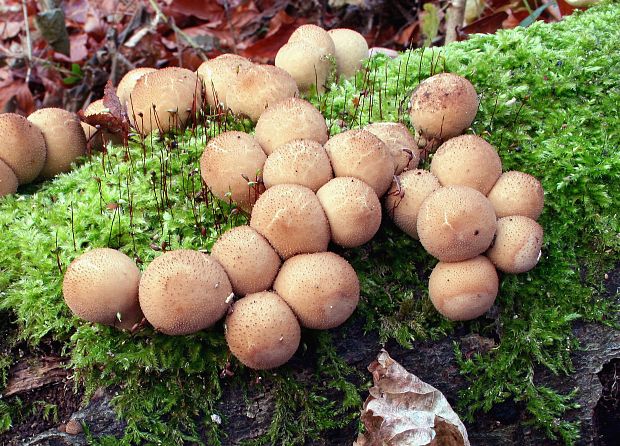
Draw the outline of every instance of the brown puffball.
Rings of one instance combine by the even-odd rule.
[[[9,166],[17,178],[20,185],[29,183],[38,177],[45,164],[47,153],[44,137],[40,130],[23,116],[11,113],[1,113],[0,119],[0,159]]]
[[[395,165],[395,175],[399,175],[405,170],[411,170],[417,168],[420,160],[420,150],[413,136],[403,123],[383,122],[366,125],[363,129],[372,133],[384,142],[389,150]]]
[[[318,142],[310,140],[293,140],[281,146],[267,157],[263,171],[263,179],[266,189],[278,184],[298,184],[309,188],[314,192],[334,177],[329,159],[324,148]]]
[[[7,195],[14,194],[17,190],[18,186],[18,182],[17,178],[11,168],[7,164],[0,160],[0,197]]]
[[[140,271],[132,259],[121,252],[107,248],[98,248],[85,253],[76,258],[68,267],[64,276],[62,288],[65,302],[76,316],[91,322],[100,323],[124,329],[131,329],[134,325],[142,320],[143,315],[139,305],[138,296],[138,286],[140,279]]]
[[[423,202],[419,210],[417,224],[417,230],[420,242],[427,251],[442,262],[456,262],[472,258],[486,251],[492,242],[496,228],[496,217],[493,207],[487,198],[477,190],[464,186],[447,186],[439,189],[428,196]]]
[[[267,155],[271,154],[276,148],[290,141],[300,139],[312,140],[324,145],[328,139],[328,131],[325,119],[321,113],[310,103],[302,99],[292,97],[282,100],[271,105],[262,113],[255,127],[255,137]]]
[[[147,267],[142,276],[139,286],[139,296],[140,306],[147,320],[156,330],[169,335],[182,335],[197,332],[213,325],[225,315],[232,297],[232,287],[224,269],[217,261],[208,255],[197,251],[181,249],[167,252],[153,260]]]
[[[119,145],[123,143],[122,135],[109,132],[110,131],[102,131],[95,135],[91,144],[94,150],[102,150],[103,146],[109,142],[110,142],[114,145]],[[89,104],[84,110],[84,116],[90,116],[98,114],[110,114],[108,109],[104,104],[103,99],[99,99]],[[88,142],[95,133],[97,128],[86,123],[82,122],[82,125]]]
[[[241,296],[270,289],[280,267],[281,259],[265,238],[249,226],[245,225],[236,227],[226,232],[218,238],[211,250],[211,256],[221,264],[228,276],[235,294]]]
[[[330,57],[321,49],[305,41],[301,41],[290,42],[282,46],[278,51],[275,58],[275,65],[289,73],[295,80],[300,91],[305,92],[309,91],[313,85],[316,87],[318,93],[323,93],[332,67],[332,63]]]
[[[197,70],[197,76],[201,79],[204,89],[205,96],[209,105],[213,107],[219,104],[226,105],[226,95],[235,79],[237,73],[241,67],[248,67],[254,65],[247,58],[233,54],[223,54],[213,59],[203,62]]]
[[[290,43],[302,41],[306,42],[311,45],[320,49],[324,53],[328,55],[335,55],[335,45],[329,33],[319,26],[311,24],[307,24],[299,27],[293,32],[288,41]]]
[[[154,130],[165,132],[178,128],[184,128],[194,117],[202,102],[200,81],[195,73],[187,69],[175,67],[168,67],[144,75],[138,79],[131,93],[131,101],[128,111],[129,120],[139,133],[143,135],[148,135]]]
[[[493,264],[500,270],[507,273],[522,273],[530,270],[537,264],[541,254],[541,250],[543,239],[543,229],[534,219],[519,215],[500,218],[497,223],[497,228],[494,243],[486,254]]]
[[[299,323],[291,310],[281,297],[275,293],[266,291],[248,295],[233,304],[232,310],[227,316],[225,324],[225,335],[230,351],[241,363],[253,369],[264,370],[279,367],[288,361],[295,353],[299,345],[301,336]]]
[[[291,308],[299,320],[302,326],[314,329],[329,329],[339,326],[349,318],[358,304],[360,292],[360,287],[357,275],[352,266],[343,258],[332,252],[313,253],[295,256],[285,261],[274,283],[274,289]]]
[[[491,308],[498,293],[499,281],[497,273],[492,263],[485,256],[479,256],[463,261],[451,263],[439,262],[433,270],[429,279],[429,296],[437,311],[450,320],[458,321],[475,319],[483,314]]]
[[[273,186],[265,191],[258,199],[252,211],[250,225],[267,239],[281,257],[285,259],[297,254],[319,252],[326,251],[330,238],[329,223],[318,199],[313,191],[301,185],[282,184]]]
[[[362,65],[362,61],[368,58],[368,45],[364,37],[359,33],[350,29],[340,28],[328,31],[329,36],[332,38],[335,48],[335,55],[338,73],[346,78],[353,77]]]
[[[393,184],[390,189],[386,194],[385,203],[386,212],[399,228],[414,239],[418,239],[417,222],[419,210],[424,200],[432,193],[441,187],[438,179],[431,173],[422,169],[416,169],[403,172]]]
[[[157,71],[157,69],[149,67],[142,67],[133,69],[126,73],[120,81],[116,89],[116,93],[122,106],[128,110],[130,102],[130,96],[138,80],[145,75]]]
[[[317,191],[317,196],[324,210],[329,222],[331,234],[331,240],[335,243],[346,248],[351,248],[360,246],[372,239],[380,227],[381,221],[381,207],[378,197],[372,188],[362,181],[351,177],[339,177],[331,180]]]
[[[250,210],[257,197],[263,191],[262,184],[259,180],[266,158],[267,158],[260,146],[251,135],[236,130],[222,133],[209,141],[200,159],[201,176],[214,195],[220,199],[226,201],[232,200],[244,210]],[[257,184],[249,185],[248,180]]]
[[[233,113],[239,115],[244,115],[256,122],[267,107],[287,98],[298,96],[299,92],[296,82],[289,73],[275,66],[254,64],[248,67],[240,67],[226,95],[226,103]]]
[[[77,158],[86,155],[86,138],[79,119],[77,115],[60,108],[43,108],[32,113],[28,118],[43,134],[47,150],[46,160],[44,166],[39,175],[39,177],[46,179],[52,178],[58,174],[70,171],[72,164]]]
[[[450,139],[442,144],[434,155],[429,169],[439,180],[442,186],[457,185],[467,186],[475,189],[486,195],[488,194],[502,173],[502,166],[500,158],[496,150],[493,146],[477,135],[462,135]]]
[[[477,113],[479,102],[476,92],[472,84],[465,78],[452,73],[441,73],[423,80],[414,91],[411,98],[410,118],[413,125],[418,133],[428,140],[433,139],[446,140],[460,134],[471,125]]]
[[[503,173],[489,193],[488,198],[493,205],[498,218],[515,215],[521,215],[537,220],[543,210],[544,202],[544,192],[541,184],[539,180],[532,176],[523,172],[515,171],[511,171]]]
[[[394,173],[394,164],[388,148],[378,137],[365,130],[353,129],[333,136],[324,146],[330,159],[334,173],[336,177],[352,177],[360,179],[372,187],[378,197],[382,197],[390,186]]]

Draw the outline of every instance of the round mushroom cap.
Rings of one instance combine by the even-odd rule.
[[[47,153],[44,137],[40,130],[23,116],[12,113],[1,113],[0,118],[0,159],[9,166],[17,178],[20,185],[29,183],[39,176],[45,164]]]
[[[353,177],[363,181],[372,187],[378,197],[382,197],[390,186],[394,173],[394,164],[388,148],[380,139],[366,130],[354,129],[333,136],[324,146],[330,159],[334,173],[336,177]]]
[[[416,130],[427,139],[433,138],[443,140],[459,135],[471,125],[477,113],[479,102],[474,86],[466,79],[453,73],[440,73],[421,82],[412,94],[410,115],[411,121]]]
[[[256,122],[268,106],[284,99],[300,95],[296,82],[289,73],[275,66],[254,64],[248,67],[241,66],[230,87],[226,94],[226,103],[234,114],[244,115]]]
[[[325,86],[332,67],[332,63],[329,56],[322,50],[306,41],[300,40],[301,41],[290,42],[281,47],[275,57],[275,66],[284,70],[292,76],[296,83],[300,91],[308,92],[312,86],[316,86],[317,92],[322,93],[325,91]]]
[[[71,171],[71,165],[77,158],[86,154],[86,138],[80,120],[76,114],[59,108],[43,108],[32,113],[27,119],[32,123],[42,132],[47,149],[47,157],[43,168],[39,176],[45,179],[52,178],[60,173]]]
[[[507,273],[522,273],[530,270],[537,264],[541,254],[541,250],[543,239],[543,228],[533,219],[523,216],[518,215],[500,218],[497,223],[497,228],[494,242],[490,249],[486,253],[491,262],[500,270]]]
[[[140,271],[132,259],[117,250],[106,248],[97,248],[83,254],[78,257],[70,264],[65,273],[62,286],[65,302],[75,315],[87,321],[104,324],[123,329],[130,329],[143,318],[138,299],[138,287],[140,279]]]
[[[417,224],[419,210],[424,200],[432,193],[441,187],[438,179],[431,173],[422,169],[416,169],[403,172],[392,185],[385,198],[385,206],[387,213],[397,226],[403,231],[414,239],[418,239]]]
[[[210,256],[197,251],[181,249],[167,252],[153,260],[147,267],[142,276],[139,286],[139,297],[140,305],[148,322],[157,330],[167,335],[182,335],[197,332],[213,325],[224,316],[229,306],[232,290],[230,282],[222,266]]]
[[[7,195],[14,194],[17,190],[18,186],[18,182],[17,178],[11,168],[7,164],[0,160],[0,197]]]
[[[324,145],[328,139],[328,131],[325,119],[321,113],[310,103],[299,98],[291,97],[270,105],[259,118],[255,128],[255,137],[267,155],[271,154],[275,149],[288,142],[298,139],[312,140]]]
[[[486,251],[492,242],[496,228],[496,216],[492,205],[486,197],[477,190],[464,186],[447,186],[439,189],[432,193],[423,201],[418,213],[417,228],[419,239],[424,248],[433,256],[443,262],[456,262],[472,258]]]
[[[284,184],[273,186],[265,191],[258,199],[252,211],[250,226],[266,238],[282,258],[286,259],[297,254],[319,252],[326,251],[330,238],[329,223],[318,199],[313,191],[301,185]]]
[[[429,169],[439,180],[443,186],[454,185],[461,185],[473,188],[487,196],[502,173],[502,166],[500,158],[495,148],[483,139],[476,135],[462,135],[450,139],[442,144],[434,155]]]
[[[290,141],[279,147],[267,157],[263,171],[263,179],[266,189],[278,184],[298,184],[309,188],[314,192],[334,177],[329,159],[324,148],[316,141],[299,139]]]
[[[468,260],[453,263],[439,262],[433,270],[429,279],[429,296],[437,311],[450,320],[460,321],[474,319],[482,315],[491,308],[498,293],[499,281],[497,273],[492,263],[485,256],[478,256]]]
[[[261,172],[267,158],[260,146],[252,136],[246,133],[237,131],[230,131],[221,134],[210,140],[205,149],[200,160],[201,176],[214,195],[220,199],[226,201],[232,200],[243,209],[250,210],[256,199],[263,189],[260,180]],[[253,185],[248,181],[257,183]]]
[[[339,28],[328,31],[329,36],[331,37],[335,47],[335,55],[338,73],[348,78],[355,76],[356,72],[362,67],[362,61],[368,58],[368,45],[364,37],[359,33],[351,29]]]
[[[116,89],[116,94],[119,99],[121,104],[125,109],[129,109],[130,96],[136,83],[143,75],[157,71],[157,69],[149,67],[141,67],[130,70],[126,73],[120,81]]]
[[[335,45],[329,33],[319,26],[311,24],[307,24],[299,27],[293,32],[288,41],[288,43],[292,43],[300,41],[303,41],[321,50],[324,54],[331,55],[335,55]]]
[[[543,188],[539,180],[532,176],[523,172],[515,171],[510,171],[502,174],[494,186],[488,194],[488,198],[493,205],[498,218],[516,215],[521,215],[537,220],[543,210],[544,202],[544,193]]]
[[[114,145],[119,145],[123,143],[122,135],[109,132],[110,131],[103,131],[96,135],[92,145],[96,149],[101,150],[106,143],[110,142]],[[104,103],[102,98],[89,104],[84,110],[84,116],[90,116],[100,114],[110,114],[109,110]],[[92,135],[96,132],[97,128],[86,123],[83,126],[88,141]],[[89,127],[84,127],[85,125]]]
[[[129,120],[139,133],[147,135],[157,128],[164,133],[176,128],[184,128],[188,122],[192,120],[202,103],[201,90],[201,84],[196,74],[188,69],[174,67],[168,67],[144,75],[137,80],[131,95],[131,101],[128,111]]]
[[[343,258],[332,252],[297,255],[285,261],[274,283],[274,289],[291,308],[299,320],[302,326],[314,329],[328,329],[336,327],[345,322],[354,311],[359,301],[360,289],[358,277],[352,266]]]
[[[281,259],[265,238],[249,226],[245,225],[233,228],[220,236],[213,246],[210,255],[221,264],[229,278],[234,292],[238,297],[270,289],[280,267]]]
[[[245,58],[234,54],[224,54],[213,59],[203,62],[197,70],[197,75],[201,80],[204,87],[205,96],[209,105],[213,107],[220,104],[226,105],[225,100],[225,96],[230,89],[240,68],[252,66],[252,62]]]
[[[363,129],[375,135],[385,143],[389,150],[395,166],[395,175],[400,175],[403,171],[417,168],[420,160],[420,150],[413,136],[409,131],[406,126],[401,123],[387,122],[380,122],[367,125]]]
[[[299,324],[294,314],[281,297],[272,292],[259,292],[247,296],[234,303],[232,310],[227,316],[225,324],[225,335],[230,351],[241,363],[253,369],[264,370],[278,367],[286,363],[295,354],[300,342],[301,332]]]
[[[100,133],[97,134],[97,129],[93,126],[86,123],[82,121],[81,124],[85,137],[87,144],[87,149],[89,141],[90,143],[91,150],[100,151],[103,149],[103,139]]]
[[[360,246],[371,240],[379,229],[381,222],[381,207],[378,197],[372,188],[362,181],[352,177],[339,177],[331,180],[317,191],[317,195],[329,222],[331,234],[331,240],[335,243],[346,248],[352,248]]]

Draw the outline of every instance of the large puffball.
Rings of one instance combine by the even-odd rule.
[[[11,168],[7,164],[0,160],[0,197],[12,194],[16,192],[18,187],[18,180]]]
[[[293,32],[289,39],[288,43],[293,43],[303,41],[321,50],[324,54],[331,55],[335,55],[335,45],[329,33],[319,26],[311,24],[307,24],[299,27]]]
[[[127,110],[129,106],[131,94],[138,80],[145,75],[157,71],[157,69],[149,67],[140,67],[131,70],[125,74],[119,83],[116,89],[116,93],[122,106]]]
[[[305,92],[310,91],[312,86],[316,86],[317,92],[322,93],[325,91],[326,83],[330,73],[332,65],[330,57],[323,51],[319,48],[305,41],[301,41],[290,42],[281,47],[275,57],[275,65],[289,73],[294,78],[299,90]]]
[[[511,171],[503,173],[487,196],[493,205],[498,218],[516,215],[521,215],[537,220],[543,210],[544,202],[544,192],[541,184],[539,180],[532,176],[523,172],[515,171]]]
[[[375,135],[385,143],[389,150],[394,162],[395,170],[394,174],[399,175],[406,170],[411,170],[417,168],[420,160],[420,150],[413,136],[409,131],[406,126],[401,123],[385,122],[379,122],[365,126],[364,129]]]
[[[516,215],[507,217],[500,218],[497,223],[497,228],[494,243],[486,254],[493,264],[500,270],[507,273],[522,273],[531,270],[537,264],[541,254],[541,249],[543,241],[543,229],[536,221],[528,217]]]
[[[331,37],[335,47],[335,55],[338,73],[347,78],[355,76],[356,72],[361,68],[363,60],[367,59],[369,50],[368,45],[364,37],[359,33],[351,29],[339,28],[328,31],[329,36]]]
[[[47,153],[44,137],[40,130],[32,123],[25,118],[19,115],[11,113],[0,114],[0,158],[14,173],[18,180],[19,184],[26,184],[31,182],[38,177],[45,164]]]
[[[226,96],[231,87],[234,82],[239,70],[243,67],[245,68],[254,65],[247,58],[233,54],[223,54],[213,59],[203,62],[197,70],[197,76],[201,79],[204,89],[204,93],[208,104],[213,107],[221,104],[226,107]]]

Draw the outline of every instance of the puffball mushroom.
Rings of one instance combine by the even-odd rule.
[[[332,252],[323,252],[319,253],[297,255],[285,261],[274,283],[274,289],[290,307],[304,327],[315,329],[329,329],[339,326],[349,318],[355,309],[359,301],[360,287],[358,277],[352,266],[343,258]]]
[[[11,168],[7,164],[0,160],[0,197],[12,194],[16,192],[18,187],[18,182],[17,178]]]
[[[510,171],[502,174],[494,186],[488,194],[488,198],[493,205],[498,218],[515,215],[522,215],[537,220],[541,213],[544,205],[544,192],[541,184],[539,180],[532,176],[523,172],[515,171]]]
[[[140,271],[133,260],[124,254],[116,250],[107,248],[96,248],[81,255],[71,262],[65,273],[62,286],[64,299],[66,303],[75,315],[87,321],[109,325],[123,329],[130,329],[137,323],[141,321],[143,316],[138,299],[138,289],[140,278]]]
[[[157,71],[157,69],[149,67],[141,67],[133,69],[126,73],[120,81],[116,89],[116,93],[122,106],[126,109],[129,109],[130,100],[130,96],[138,80],[145,75]]]
[[[516,215],[507,217],[500,218],[497,223],[497,228],[494,243],[486,254],[493,264],[500,270],[507,273],[522,273],[530,270],[537,264],[541,254],[541,250],[543,239],[543,229],[536,221],[528,217]]]
[[[44,137],[40,130],[33,124],[22,116],[11,113],[2,113],[0,117],[0,158],[3,162],[9,166],[17,178],[20,185],[29,183],[39,176],[45,164],[47,153]]]
[[[417,169],[403,172],[392,185],[385,198],[385,206],[387,213],[397,226],[403,231],[414,239],[418,239],[417,225],[417,221],[420,208],[424,200],[432,193],[442,187],[438,179],[431,173],[422,169]]]
[[[443,186],[454,185],[461,185],[471,187],[486,195],[493,187],[502,173],[502,164],[496,149],[482,138],[476,135],[462,135],[450,139],[442,144],[435,153],[431,162],[430,170],[439,180]]]
[[[330,238],[329,224],[319,201],[314,192],[307,187],[291,184],[280,184],[267,189],[259,198],[253,208],[250,222],[250,226],[266,238],[282,258],[286,259],[297,254],[319,252],[326,251]]]
[[[239,115],[244,115],[256,122],[268,106],[284,99],[300,95],[296,82],[289,73],[275,66],[254,64],[248,67],[240,67],[226,94],[226,103],[233,113]]]
[[[140,134],[147,135],[157,128],[164,133],[177,128],[184,128],[189,121],[194,117],[202,102],[201,89],[201,84],[196,74],[188,69],[173,67],[168,67],[144,75],[138,79],[131,94],[131,102],[128,109],[128,116],[131,123]]]
[[[433,139],[444,140],[459,135],[471,125],[477,113],[479,102],[476,92],[472,84],[465,78],[452,73],[441,73],[430,77],[421,82],[412,94],[410,114],[411,121],[417,132],[427,140]]]
[[[333,178],[332,168],[325,149],[316,141],[300,139],[291,141],[279,147],[267,157],[263,171],[263,181],[267,189],[277,184],[298,184],[309,188],[314,192]]]
[[[418,213],[417,228],[419,239],[424,248],[433,256],[443,262],[456,262],[472,258],[486,251],[492,242],[496,228],[496,217],[492,204],[483,194],[476,190],[465,186],[448,186],[439,189],[432,193],[423,201]]]
[[[198,76],[202,82],[206,99],[209,105],[213,107],[220,104],[226,105],[226,95],[234,81],[238,72],[242,67],[246,68],[252,66],[252,62],[245,58],[234,54],[223,54],[213,59],[203,62],[199,67],[197,71]]]
[[[270,289],[281,265],[280,257],[265,238],[249,226],[245,225],[233,228],[220,236],[213,246],[210,255],[221,264],[229,278],[234,292],[238,297]]]
[[[365,130],[356,129],[343,132],[334,136],[324,145],[329,157],[336,177],[352,177],[362,180],[372,187],[378,197],[382,196],[390,186],[394,173],[394,164],[388,148],[379,138]]]
[[[308,92],[314,84],[318,92],[322,94],[325,90],[325,85],[329,76],[332,67],[332,63],[329,55],[319,48],[306,41],[300,40],[301,41],[290,42],[281,47],[278,51],[275,58],[275,66],[284,70],[292,76],[296,83],[300,91]]]
[[[222,133],[209,141],[200,159],[201,176],[214,195],[220,199],[226,201],[232,200],[244,210],[250,210],[257,197],[263,189],[259,179],[267,157],[260,146],[252,136],[246,133],[237,131],[231,131]],[[255,185],[249,185],[248,181],[255,182]]]
[[[319,26],[311,24],[307,24],[299,27],[293,32],[288,41],[288,43],[292,43],[302,41],[306,42],[311,45],[320,49],[326,55],[335,55],[335,45],[329,33]]]
[[[377,196],[373,189],[362,181],[352,177],[339,177],[331,180],[317,191],[317,195],[329,222],[331,234],[331,240],[335,243],[346,248],[351,248],[360,246],[371,240],[378,230],[381,223],[381,205]]]
[[[437,311],[450,320],[460,321],[474,319],[480,316],[490,309],[498,295],[499,281],[495,268],[489,259],[483,256],[478,256],[464,261],[451,263],[439,262],[432,271],[429,280],[429,296]]]
[[[148,322],[157,330],[168,335],[181,335],[193,333],[212,326],[223,317],[229,307],[232,291],[231,284],[223,267],[212,257],[197,251],[181,249],[167,252],[153,260],[147,267],[142,276],[139,286],[139,296],[140,306]]]
[[[291,310],[281,297],[275,293],[266,291],[249,295],[235,302],[225,321],[225,335],[230,351],[241,363],[253,369],[264,370],[279,367],[288,361],[295,353],[299,345],[301,336],[299,323]]]
[[[103,131],[95,136],[92,145],[95,150],[101,150],[106,142],[110,142],[114,145],[119,145],[123,143],[122,137],[120,135],[111,133],[107,131]],[[88,105],[84,111],[84,116],[90,116],[98,114],[110,114],[108,108],[103,104],[103,99],[99,99]],[[82,125],[88,142],[97,130],[95,127],[83,122]]]
[[[31,114],[27,119],[32,123],[42,132],[47,149],[47,154],[44,166],[39,176],[45,179],[49,179],[61,173],[70,171],[72,164],[77,158],[86,155],[86,138],[80,120],[76,114],[59,108],[43,108]]]
[[[334,44],[335,50],[334,54],[336,59],[338,73],[348,78],[355,76],[356,72],[362,67],[362,61],[368,58],[368,45],[364,37],[359,33],[351,29],[340,28],[327,31]]]
[[[406,126],[401,123],[385,122],[380,122],[366,125],[364,129],[375,135],[385,143],[389,150],[395,166],[395,175],[399,175],[405,170],[411,170],[417,168],[420,160],[420,150],[413,136],[409,131]]]
[[[325,119],[321,113],[310,103],[304,100],[292,97],[272,104],[262,113],[255,127],[255,137],[268,156],[278,147],[293,140],[301,139],[312,140],[324,145],[328,139],[328,131]]]

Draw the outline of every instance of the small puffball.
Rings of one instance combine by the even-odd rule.
[[[521,215],[537,220],[543,210],[544,202],[544,193],[543,188],[539,180],[528,174],[517,171],[511,171],[503,173],[489,193],[488,198],[493,205],[498,218],[515,215]]]
[[[367,125],[363,128],[372,133],[384,142],[389,150],[395,165],[395,175],[400,175],[403,171],[417,168],[420,160],[420,150],[413,136],[409,131],[406,126],[401,123],[385,122],[380,122]]]
[[[281,47],[275,57],[275,65],[289,73],[295,81],[300,91],[305,92],[309,91],[312,86],[316,86],[317,92],[323,93],[332,67],[332,63],[330,57],[323,51],[317,47],[305,41],[290,42]]]
[[[234,303],[232,310],[227,316],[225,324],[225,335],[230,351],[241,363],[253,369],[264,370],[279,367],[288,361],[294,354],[299,346],[301,334],[300,326],[294,314],[281,297],[272,292],[259,292],[245,297]]]
[[[47,155],[47,150],[43,135],[40,130],[23,116],[12,113],[1,113],[0,118],[0,158],[5,164],[9,166],[17,178],[20,185],[29,183],[38,177],[44,166]]]
[[[419,210],[424,200],[432,193],[441,187],[438,179],[431,173],[422,169],[417,169],[403,172],[392,185],[385,198],[385,204],[386,212],[399,228],[414,239],[418,239],[417,222]]]
[[[86,135],[87,143],[95,134],[94,139],[91,143],[94,150],[102,150],[104,145],[109,142],[113,145],[119,145],[123,143],[123,139],[120,134],[112,133],[106,130],[101,131],[95,135],[97,128],[82,121],[82,126]],[[109,109],[104,104],[103,99],[99,99],[89,104],[84,111],[84,116],[89,116],[101,114],[110,115]]]
[[[360,246],[371,240],[379,229],[381,222],[381,207],[378,197],[372,188],[362,181],[351,177],[340,177],[331,180],[317,191],[317,196],[329,221],[331,233],[331,240],[335,243],[346,248],[351,248]]]
[[[497,228],[494,242],[490,249],[486,253],[488,257],[499,270],[508,273],[522,273],[530,270],[537,264],[541,254],[541,250],[543,239],[543,229],[536,221],[530,218],[522,216],[510,216],[501,218],[497,221]]]
[[[17,190],[18,186],[18,182],[17,178],[11,168],[7,164],[0,160],[0,197],[7,195],[14,194]]]
[[[293,32],[288,41],[290,43],[302,41],[306,42],[311,45],[320,49],[324,54],[331,55],[335,55],[335,45],[329,33],[319,26],[311,24],[307,24],[299,27]]]
[[[157,69],[149,67],[141,67],[130,70],[126,73],[120,81],[116,89],[116,93],[122,106],[126,111],[129,107],[128,105],[130,102],[130,96],[138,80],[145,75],[157,71]]]
[[[335,48],[335,55],[338,73],[347,78],[353,77],[362,65],[362,61],[368,58],[368,45],[365,38],[359,33],[350,29],[340,28],[328,31],[329,36],[332,38]]]
[[[197,74],[203,84],[205,96],[209,105],[213,107],[220,104],[226,106],[226,94],[230,89],[241,67],[249,67],[253,65],[247,58],[233,54],[224,54],[213,59],[203,62],[197,70]]]
[[[453,263],[439,262],[433,270],[429,279],[429,296],[437,311],[450,320],[460,321],[474,319],[482,315],[491,308],[498,294],[499,282],[497,273],[492,263],[485,256],[479,256],[468,260]]]
[[[317,142],[310,140],[293,140],[277,148],[277,149],[268,156],[263,169],[263,181],[267,189],[277,184],[298,184],[309,188],[314,192],[334,177],[329,159],[324,148]]]

